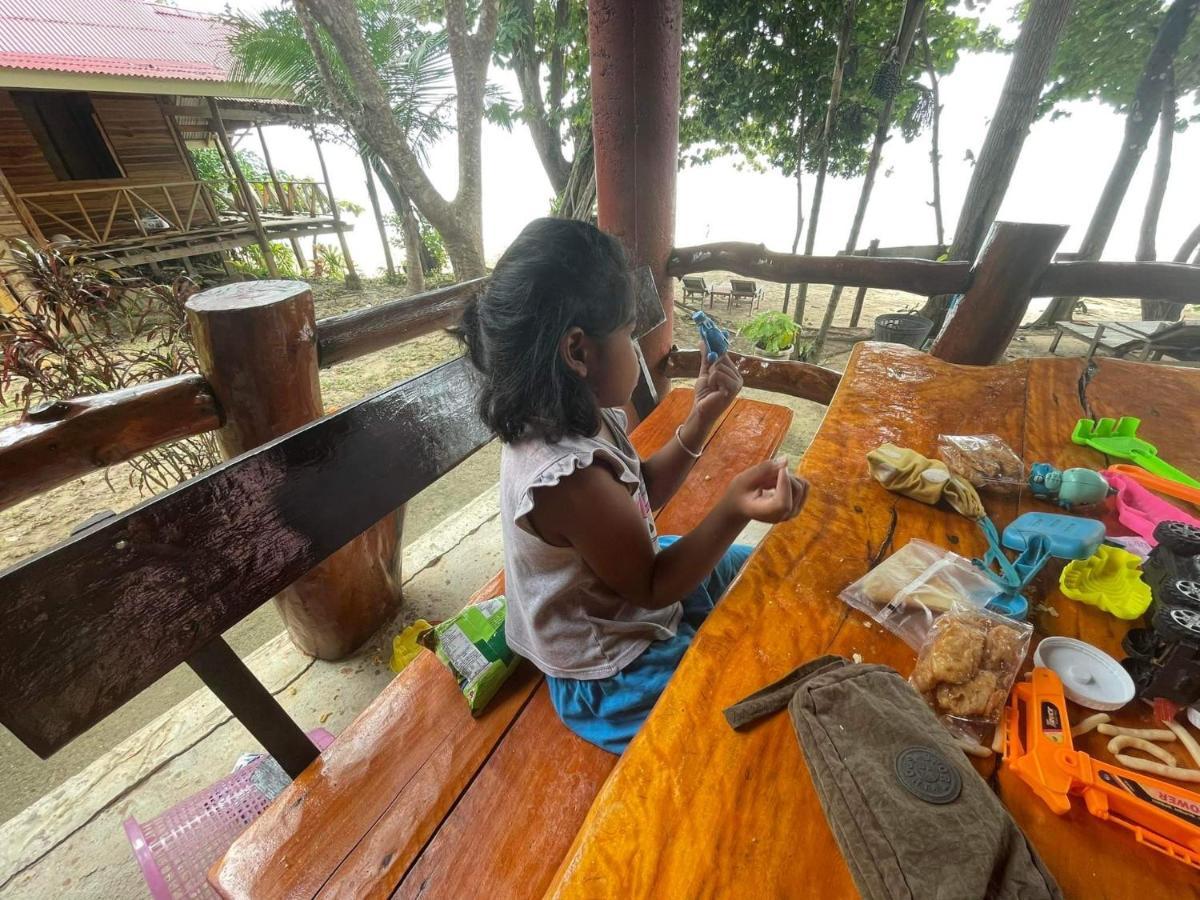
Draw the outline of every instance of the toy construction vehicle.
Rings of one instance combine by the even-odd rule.
[[[1139,842],[1200,870],[1200,795],[1165,780],[1095,760],[1088,754],[1074,750],[1062,681],[1048,668],[1035,668],[1029,682],[1018,682],[1004,720],[1004,762],[1059,816],[1071,810],[1071,795],[1081,796],[1090,814],[1129,829]]]
[[[1162,522],[1155,529],[1154,536],[1158,544],[1143,565],[1143,580],[1150,585],[1153,598],[1145,616],[1147,627],[1129,630],[1122,646],[1128,655],[1121,663],[1133,678],[1138,696],[1156,705],[1156,717],[1165,720],[1173,718],[1179,709],[1200,701],[1200,528],[1180,522]]]

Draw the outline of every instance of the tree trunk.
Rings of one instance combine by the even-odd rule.
[[[1170,173],[1176,113],[1174,70],[1173,66],[1167,70],[1159,122],[1159,130],[1154,171],[1141,226],[1138,249],[1135,257],[1136,261],[1153,261],[1157,259],[1156,236],[1163,201]],[[1150,321],[1164,320],[1175,321],[1182,315],[1183,304],[1160,300],[1142,299],[1140,303],[1143,320]]]
[[[1193,251],[1197,251],[1197,258],[1193,260],[1193,263],[1200,264],[1200,225],[1197,225],[1195,229],[1191,232],[1181,245],[1175,256],[1173,261],[1179,263],[1186,263]]]
[[[790,252],[795,255],[803,230],[804,221],[802,179],[805,139],[803,121],[801,121],[797,138],[797,153],[795,177],[796,181],[796,226]],[[789,307],[792,283],[788,282],[785,286],[785,293],[782,306],[782,312],[786,313]]]
[[[519,37],[515,43],[512,62],[522,99],[524,117],[539,158],[556,195],[562,195],[567,187],[572,167],[562,153],[562,139],[556,122],[550,115],[560,110],[548,109],[542,95],[541,82],[541,60],[536,45],[536,31],[533,0],[517,0],[512,5],[513,24],[518,30]],[[566,0],[558,0],[556,7],[556,21],[564,21],[569,9]],[[564,61],[559,55],[555,60],[560,69]],[[551,82],[557,76],[552,71]]]
[[[932,172],[932,203],[935,219],[936,241],[939,248],[945,247],[943,212],[941,198],[940,171],[940,119],[942,108],[940,101],[939,83],[928,41],[927,33],[922,28],[921,39],[926,69],[931,81],[931,95],[933,107],[931,126],[931,144],[930,157]]]
[[[453,200],[448,201],[435,189],[408,143],[408,136],[392,114],[390,99],[362,31],[356,4],[347,0],[293,0],[298,17],[334,109],[381,160],[428,221],[441,233],[457,277],[464,279],[485,273],[482,237],[481,140],[484,90],[498,19],[498,0],[481,0],[476,31],[468,30],[465,0],[444,0],[447,36],[456,88],[456,126],[458,146],[458,190]],[[336,72],[338,62],[355,87],[353,94],[346,93]],[[327,46],[336,51],[337,63],[328,55]]]
[[[1097,260],[1101,256],[1130,183],[1155,127],[1167,82],[1168,73],[1200,5],[1200,0],[1174,0],[1165,15],[1150,53],[1146,61],[1127,116],[1122,144],[1075,258],[1079,260]],[[1043,325],[1070,318],[1076,297],[1056,297],[1036,324]]]
[[[594,220],[597,193],[596,182],[595,156],[590,125],[577,130],[573,140],[575,151],[566,188],[559,194],[557,203],[558,217],[590,222]]]
[[[422,241],[419,224],[413,210],[411,201],[395,181],[382,163],[378,158],[372,158],[372,167],[400,220],[405,252],[405,263],[408,293],[413,295],[425,291],[425,280],[422,259]]]
[[[951,260],[973,260],[1001,204],[1014,171],[1031,124],[1035,117],[1039,99],[1063,29],[1070,13],[1073,0],[1040,0],[1030,6],[1016,43],[1003,90],[975,165],[948,255]],[[946,294],[929,298],[921,312],[939,325],[943,318],[950,298]]]
[[[805,255],[812,255],[819,219],[825,181],[827,176],[829,156],[841,91],[848,44],[853,28],[857,0],[846,0],[844,11],[838,34],[834,65],[831,81],[830,96],[822,131],[820,157],[812,201],[805,244]],[[802,325],[806,304],[808,283],[799,285],[796,305],[793,316],[794,321]]]
[[[879,113],[875,135],[846,249],[846,253],[852,253],[857,244],[877,172],[880,164],[883,146],[888,137],[897,92],[893,92],[883,103]],[[926,4],[925,0],[907,0],[895,45],[899,66],[899,76],[902,78],[918,26],[923,16]],[[835,314],[842,291],[842,286],[833,286],[821,325],[809,355],[810,361],[819,362],[825,340]]]

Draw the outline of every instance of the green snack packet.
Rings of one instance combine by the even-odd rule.
[[[521,661],[507,646],[504,635],[504,625],[506,614],[506,597],[502,596],[468,606],[454,616],[423,633],[417,640],[436,654],[456,678],[474,716],[478,716]]]

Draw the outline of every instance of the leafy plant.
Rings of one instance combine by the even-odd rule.
[[[314,279],[328,278],[337,279],[344,278],[346,270],[345,260],[339,248],[332,245],[321,243],[314,243],[313,252],[313,263],[312,270]]]
[[[53,247],[43,250],[15,240],[2,274],[25,288],[14,310],[0,313],[0,404],[12,404],[27,410],[32,404],[108,392],[197,370],[195,353],[184,309],[185,300],[197,289],[195,283],[183,276],[168,286],[104,270],[70,253]],[[212,432],[148,451],[130,461],[129,483],[143,492],[166,488],[215,464],[219,457]]]
[[[753,342],[755,346],[769,353],[779,353],[792,346],[799,326],[789,315],[777,311],[761,313],[740,330],[740,334]]]
[[[254,277],[263,279],[271,277],[260,248],[255,243],[230,251],[231,264],[235,270]],[[295,255],[289,246],[279,241],[269,242],[269,247],[275,262],[279,277],[283,279],[298,279],[301,275]]]

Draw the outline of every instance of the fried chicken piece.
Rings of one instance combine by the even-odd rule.
[[[1019,666],[1023,658],[1021,651],[1022,636],[1014,629],[1002,624],[995,624],[987,633],[982,664],[984,668],[1000,673],[1007,673]]]
[[[934,681],[961,684],[971,679],[979,668],[984,649],[985,635],[980,628],[956,619],[939,628],[926,655],[929,659],[931,676]]]
[[[965,684],[940,684],[935,693],[939,708],[947,714],[966,717],[990,715],[996,702],[995,695],[999,693],[997,676],[992,672],[985,669],[980,671]]]
[[[933,689],[936,683],[932,671],[929,654],[919,658],[910,678],[910,681],[922,695],[928,695]]]

